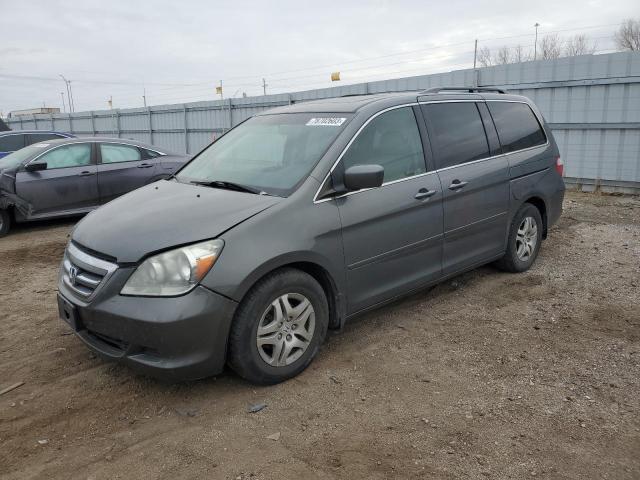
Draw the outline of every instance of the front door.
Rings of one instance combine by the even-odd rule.
[[[474,266],[498,255],[504,250],[509,208],[509,176],[507,159],[500,155],[493,124],[483,124],[478,104],[468,102],[453,102],[431,103],[422,106],[434,151],[435,160],[444,194],[444,242],[443,271],[445,275]],[[489,141],[485,129],[489,132]]]
[[[393,109],[380,114],[371,120],[350,145],[332,175],[340,175],[346,168],[361,164],[377,164],[384,167],[384,184],[378,188],[352,192],[336,199],[342,223],[342,231],[348,290],[348,313],[353,313],[375,304],[392,298],[437,278],[441,275],[442,245],[442,193],[437,173],[427,172],[420,134],[412,106]]]
[[[98,151],[98,181],[101,203],[105,203],[146,184],[156,175],[156,161],[152,159],[145,159],[140,148],[135,146],[115,143],[100,143]]]
[[[86,212],[98,205],[97,170],[92,158],[92,145],[88,143],[76,143],[61,146],[47,152],[33,161],[47,164],[46,170],[30,172],[23,170],[19,171],[16,176],[16,192],[18,196],[28,202],[31,208],[30,218],[60,214],[69,214]]]

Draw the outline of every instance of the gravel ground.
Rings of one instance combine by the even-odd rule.
[[[528,273],[513,275],[485,267],[352,321],[342,332],[332,334],[312,366],[296,379],[271,387],[253,387],[229,372],[217,378],[168,386],[95,358],[57,317],[55,294],[57,268],[72,222],[61,222],[24,226],[0,241],[0,390],[21,381],[24,385],[0,396],[0,477],[9,479],[38,478],[92,479],[137,478],[325,479],[338,478],[583,478],[640,479],[640,198],[568,193],[562,220],[553,228],[534,267]],[[267,407],[256,413],[247,413],[249,405],[266,402]]]

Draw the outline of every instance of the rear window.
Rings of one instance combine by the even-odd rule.
[[[27,135],[27,140],[26,144],[29,145],[40,142],[44,141],[57,139],[64,138],[63,136],[53,133],[35,133]]]
[[[0,152],[12,152],[20,149],[24,147],[24,134],[11,134],[4,136],[0,136]]]
[[[526,103],[504,102],[493,102],[489,101],[487,104],[495,124],[500,141],[503,149],[503,153],[507,153],[544,144],[546,143],[546,137],[536,117],[530,107]]]

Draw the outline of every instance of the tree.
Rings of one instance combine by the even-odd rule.
[[[499,65],[503,65],[507,64],[512,63],[511,59],[511,55],[509,47],[505,46],[502,46],[498,51],[495,56],[494,60],[495,64]]]
[[[640,51],[640,20],[627,19],[620,26],[614,37],[617,47],[622,50]]]
[[[592,54],[596,51],[596,42],[590,42],[587,37],[583,34],[579,34],[572,37],[567,40],[565,44],[564,51],[564,56],[568,57],[573,56],[581,55]]]
[[[511,56],[512,62],[513,63],[519,63],[529,61],[532,59],[530,53],[525,52],[524,47],[523,49],[522,45],[517,45],[514,49],[514,50]]]
[[[560,58],[562,51],[562,42],[558,36],[559,35],[547,35],[542,38],[540,49],[540,57],[545,60],[551,59],[555,59]]]
[[[479,66],[484,67],[488,67],[493,65],[490,48],[486,47],[483,47],[478,50],[477,55],[477,62]]]

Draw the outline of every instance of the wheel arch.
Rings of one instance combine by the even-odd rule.
[[[533,195],[524,200],[523,204],[528,203],[532,205],[537,208],[540,213],[543,223],[543,227],[542,238],[545,239],[547,238],[547,231],[548,227],[547,216],[547,207],[546,203],[542,197]]]

